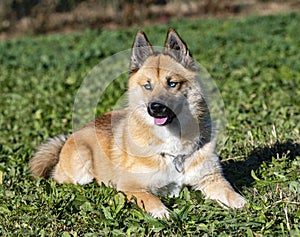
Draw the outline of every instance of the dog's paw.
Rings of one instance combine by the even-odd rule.
[[[225,208],[231,208],[235,209],[242,208],[246,205],[247,201],[241,195],[230,189],[228,189],[222,194],[224,195],[219,195],[219,197],[214,199],[220,204],[220,205]]]
[[[160,206],[162,207],[156,208],[150,211],[151,216],[155,218],[159,218],[160,219],[165,218],[169,219],[170,215],[170,214],[168,210],[165,206]]]
[[[246,204],[247,203],[246,199],[239,194],[235,192],[231,192],[228,198],[228,206],[231,208],[243,208]]]
[[[204,192],[204,193],[207,199],[208,198],[217,201],[219,205],[220,205],[224,208],[240,208],[244,207],[247,202],[243,197],[232,189],[232,187],[225,183],[226,184],[222,186],[220,185],[212,185],[208,186]]]

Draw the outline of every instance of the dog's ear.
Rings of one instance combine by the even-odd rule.
[[[196,67],[193,59],[191,54],[188,49],[185,43],[174,29],[170,28],[167,34],[166,40],[165,43],[164,54],[166,54],[170,56],[180,63],[185,67],[196,71]]]
[[[143,31],[139,30],[136,35],[132,48],[131,61],[130,67],[130,71],[131,73],[136,71],[139,69],[149,56],[153,54],[153,49],[151,45]]]

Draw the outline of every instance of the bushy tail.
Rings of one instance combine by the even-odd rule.
[[[42,177],[49,178],[56,164],[58,163],[59,159],[59,155],[64,144],[65,144],[67,137],[65,136],[56,136],[58,137],[51,138],[45,143],[41,145],[38,149],[38,150],[30,161],[30,170],[32,174],[36,177]]]

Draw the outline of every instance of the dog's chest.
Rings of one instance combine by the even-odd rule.
[[[152,176],[151,180],[151,184],[149,186],[150,192],[156,195],[167,196],[173,196],[177,197],[179,194],[183,185],[184,185],[184,172],[179,172],[176,168],[173,162],[173,158],[171,157],[164,157],[165,161],[165,167]]]
[[[166,130],[160,130],[159,134],[161,138],[164,142],[162,146],[160,146],[159,153],[161,157],[163,165],[160,168],[149,180],[150,181],[149,186],[150,192],[156,195],[169,196],[178,196],[181,190],[185,183],[187,176],[186,172],[184,171],[185,167],[185,160],[186,154],[190,154],[193,149],[191,142],[187,143],[182,141],[179,136],[174,136],[170,131]]]

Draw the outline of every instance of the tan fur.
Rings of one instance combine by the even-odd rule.
[[[32,174],[37,177],[50,177],[54,167],[56,166],[59,160],[59,155],[62,148],[63,147],[66,140],[66,137],[62,136],[58,136],[58,137],[51,138],[44,144],[39,147],[39,149],[31,160],[30,162],[30,166]]]
[[[142,32],[138,32],[134,42],[130,70],[128,97],[128,107],[122,110],[110,112],[101,116],[70,136],[63,145],[63,140],[55,139],[41,146],[39,150],[30,162],[31,170],[35,176],[46,177],[51,173],[51,177],[60,183],[86,184],[90,182],[95,178],[99,184],[112,185],[126,194],[129,199],[134,196],[139,206],[156,217],[169,217],[169,212],[156,195],[172,195],[177,196],[184,185],[192,186],[196,190],[201,190],[207,197],[215,200],[224,206],[234,208],[244,207],[245,201],[230,185],[223,177],[218,157],[215,153],[215,140],[211,126],[209,112],[194,63],[186,46],[174,30],[168,32],[163,55],[154,53],[152,48],[146,37]],[[152,101],[161,101],[165,103],[176,112],[176,117],[170,124],[163,126],[157,126],[147,111],[147,105]],[[175,88],[171,88],[168,84],[170,80],[177,83]],[[151,83],[151,90],[145,89],[147,83]],[[177,49],[179,46],[180,50],[173,52],[173,48]],[[180,157],[184,157],[181,162]]]

